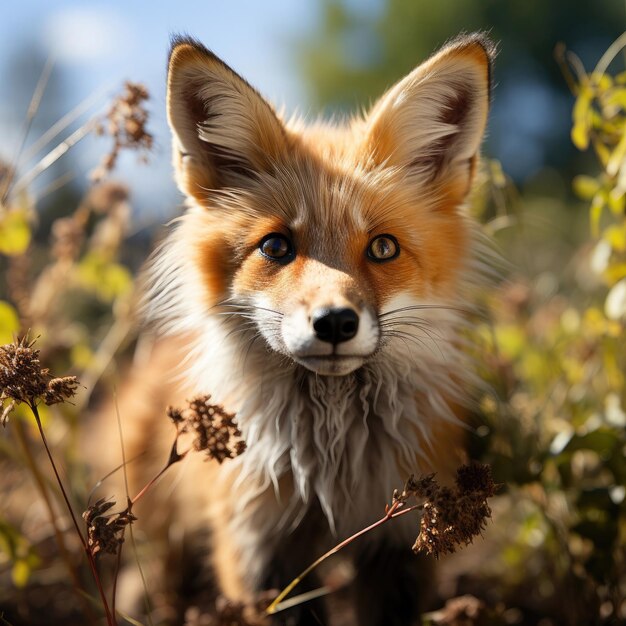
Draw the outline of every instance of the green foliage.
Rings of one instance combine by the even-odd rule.
[[[95,252],[90,252],[80,262],[77,268],[79,283],[84,289],[95,294],[104,301],[110,303],[116,299],[129,293],[132,289],[133,279],[129,270],[121,264],[108,260],[102,255]]]
[[[0,564],[7,561],[11,564],[11,577],[14,585],[19,588],[24,587],[28,582],[31,572],[39,565],[40,561],[28,539],[15,527],[0,519]]]
[[[20,321],[16,310],[11,304],[0,300],[0,344],[10,343],[20,330]]]
[[[594,3],[571,3],[566,0],[514,2],[504,6],[494,1],[474,0],[429,2],[425,0],[382,0],[367,10],[344,0],[324,0],[320,25],[301,46],[301,61],[316,103],[346,110],[367,103],[451,37],[461,32],[485,29],[496,42],[503,42],[496,67],[497,78],[508,78],[509,73],[519,71],[522,66],[538,66],[553,79],[552,88],[563,91],[564,87],[557,67],[552,60],[553,48],[558,41],[572,41],[585,32],[611,40],[617,36],[623,20],[623,7],[611,0],[600,0]]]
[[[4,211],[0,215],[0,254],[11,256],[21,255],[26,251],[30,243],[31,237],[31,230],[28,212],[20,208]]]
[[[41,206],[33,202],[23,180],[31,182],[45,170],[37,165],[22,175],[25,163],[0,164],[0,261],[3,271],[0,281],[0,344],[6,344],[28,333],[41,349],[41,362],[54,371],[77,375],[81,382],[78,396],[70,403],[49,407],[42,403],[37,410],[38,420],[54,447],[54,456],[63,467],[64,488],[73,503],[86,503],[90,486],[86,484],[88,459],[81,453],[79,439],[86,415],[83,411],[96,384],[127,337],[131,323],[129,302],[134,288],[133,274],[119,259],[129,230],[131,213],[128,188],[107,179],[120,151],[135,146],[119,139],[114,146],[115,155],[98,168],[98,183],[91,180],[83,197],[58,204],[63,210],[41,220]],[[55,499],[65,507],[58,488],[49,487],[45,473],[50,463],[31,442],[41,434],[31,412],[23,403],[10,412],[9,423],[0,442],[0,491],[4,495],[0,520],[0,605],[28,619],[41,609],[31,609],[32,597],[37,595],[37,605],[53,605],[41,598],[76,587],[77,597],[70,595],[65,617],[58,618],[65,623],[77,623],[68,616],[77,611],[90,615],[88,596],[81,598],[82,588],[89,590],[93,580],[86,564],[74,559],[71,540],[59,521]],[[141,113],[141,138],[150,137],[144,127],[147,116],[142,104],[148,93],[141,87],[141,99],[128,100],[129,84],[124,95],[115,100],[109,112],[122,126],[126,116]],[[91,118],[72,137],[82,137],[95,128],[98,118]],[[50,549],[53,537],[59,542],[56,551]],[[59,153],[58,146],[51,149],[49,156]],[[12,408],[7,398],[4,409]],[[72,144],[63,142],[59,145],[69,148]],[[49,621],[58,623],[56,614]],[[36,527],[36,539],[31,538]]]
[[[577,98],[573,110],[572,139],[580,149],[594,149],[600,170],[596,175],[580,175],[572,182],[575,191],[588,205],[590,233],[559,268],[543,268],[537,277],[522,274],[520,258],[511,258],[517,270],[488,301],[492,320],[480,328],[482,361],[487,353],[484,376],[490,379],[497,394],[484,397],[475,452],[493,465],[496,479],[505,483],[507,492],[501,498],[508,503],[494,523],[509,526],[507,540],[495,546],[491,565],[475,576],[498,577],[496,596],[506,603],[566,624],[607,623],[623,615],[624,586],[626,582],[626,345],[624,339],[626,316],[626,218],[624,208],[626,187],[626,97],[623,74],[585,73],[581,72],[572,83]],[[522,215],[521,227],[513,227],[516,236],[537,249]],[[521,199],[529,207],[531,198]]]

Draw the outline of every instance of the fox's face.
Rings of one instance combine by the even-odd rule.
[[[429,306],[458,300],[459,278],[467,261],[470,232],[462,207],[471,185],[488,111],[491,49],[480,37],[474,36],[453,42],[389,90],[367,115],[340,126],[318,125],[307,128],[297,121],[283,122],[258,93],[204,47],[186,38],[175,41],[170,59],[168,85],[168,114],[174,137],[174,159],[178,184],[192,204],[179,229],[179,252],[195,274],[198,315],[224,315],[237,320],[236,331],[254,341],[261,338],[270,349],[320,375],[344,375],[354,371],[397,341],[414,341],[429,334],[423,312]]]

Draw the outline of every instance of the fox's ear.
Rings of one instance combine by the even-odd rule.
[[[173,135],[173,158],[178,186],[182,192],[201,202],[209,190],[232,186],[242,186],[259,172],[266,170],[286,149],[286,138],[284,128],[271,107],[254,88],[202,45],[189,38],[178,38],[173,40],[168,69],[167,94],[167,109],[168,119]]]
[[[490,95],[491,69],[495,46],[479,33],[458,38],[421,65],[393,87],[376,103],[368,117],[368,150],[377,165],[387,165],[406,169],[408,174],[422,181],[429,181],[441,176],[453,175],[461,178],[467,189],[474,171],[474,166],[487,121]]]

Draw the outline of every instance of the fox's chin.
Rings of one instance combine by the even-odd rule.
[[[349,374],[360,368],[364,363],[367,358],[360,356],[354,356],[330,355],[328,356],[293,357],[295,361],[309,370],[320,375],[335,376],[344,376]]]

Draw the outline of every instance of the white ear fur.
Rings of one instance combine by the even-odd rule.
[[[229,186],[245,185],[246,179],[271,165],[287,147],[283,126],[270,106],[248,83],[202,45],[189,38],[174,39],[170,56],[167,89],[167,113],[173,136],[173,156],[179,188],[199,200],[205,197],[208,190]]]
[[[370,151],[377,164],[408,168],[408,173],[427,179],[432,179],[457,164],[467,165],[470,173],[481,143],[488,116],[490,90],[490,65],[493,54],[493,45],[480,34],[462,37],[451,43],[412,72],[388,91],[373,108],[368,118],[369,130],[368,139]]]

